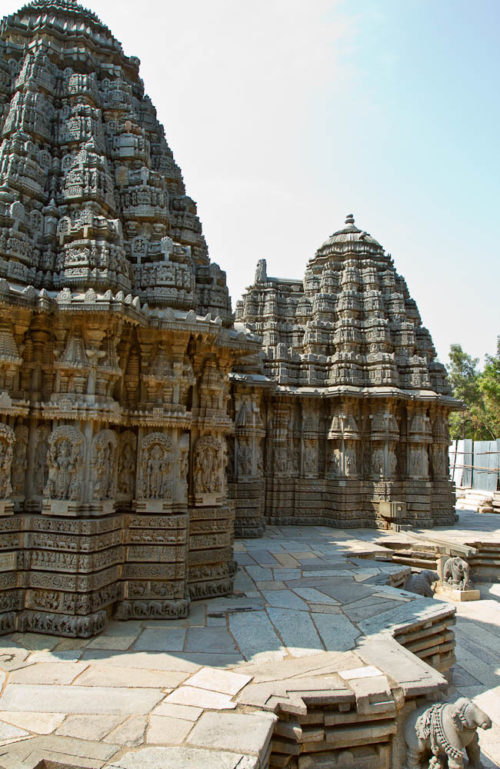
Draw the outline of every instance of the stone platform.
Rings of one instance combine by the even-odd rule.
[[[380,531],[335,531],[320,527],[271,527],[263,539],[236,542],[236,555],[240,566],[234,597],[194,603],[188,620],[115,622],[99,637],[88,642],[19,633],[3,638],[0,656],[3,684],[0,699],[0,769],[46,769],[45,760],[76,769],[175,769],[262,769],[291,766],[298,757],[300,769],[331,765],[375,768],[388,766],[389,745],[402,766],[403,747],[397,734],[403,716],[424,698],[446,699],[446,671],[455,663],[452,636],[455,608],[446,602],[421,598],[400,589],[409,567],[372,560],[385,551],[374,542]],[[480,735],[489,756],[500,759],[500,591],[497,585],[490,590],[483,586],[484,600],[458,607],[458,659],[452,696],[474,696],[496,722],[491,731]]]

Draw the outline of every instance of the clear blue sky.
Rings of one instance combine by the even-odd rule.
[[[353,212],[359,225],[376,237],[391,253],[421,311],[424,324],[430,329],[441,359],[445,362],[450,344],[456,342],[478,357],[494,352],[500,328],[499,190],[500,168],[499,148],[500,100],[498,96],[500,0],[200,0],[86,0],[123,42],[126,52],[141,57],[143,78],[186,180],[189,193],[197,202],[213,259],[227,270],[233,303],[252,280],[257,259],[266,257],[270,274],[300,278],[315,249]],[[5,14],[19,7],[17,0],[2,0]]]

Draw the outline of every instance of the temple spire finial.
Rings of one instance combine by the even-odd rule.
[[[352,213],[347,215],[345,222],[346,225],[354,225],[355,221],[354,216]]]

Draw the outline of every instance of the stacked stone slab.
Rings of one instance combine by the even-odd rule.
[[[112,610],[120,617],[185,617],[191,598],[228,593],[232,590],[234,504],[228,497],[225,473],[227,436],[235,429],[228,407],[230,371],[239,357],[257,352],[258,344],[250,335],[234,331],[225,274],[209,259],[194,201],[186,195],[182,178],[139,76],[139,60],[125,56],[120,45],[95,15],[71,0],[36,0],[2,22],[0,29],[0,422],[0,631],[33,630],[71,636],[89,636],[101,630]]]
[[[448,415],[455,406],[443,366],[438,362],[429,332],[423,327],[415,302],[410,298],[405,281],[396,272],[392,258],[375,239],[358,228],[350,214],[344,228],[333,234],[309,261],[303,282],[269,277],[265,260],[258,263],[255,280],[237,306],[236,320],[262,338],[263,366],[260,377],[245,366],[232,378],[235,395],[251,400],[255,421],[266,425],[266,435],[247,462],[263,490],[259,509],[264,509],[267,521],[278,524],[321,523],[337,526],[435,525],[454,521],[454,492],[448,476]],[[249,534],[250,507],[237,504],[237,529]],[[234,485],[238,490],[240,479],[253,480],[236,459],[232,466]],[[239,457],[242,444],[237,434],[234,454]],[[264,484],[256,468],[263,465]],[[259,505],[253,497],[252,510]]]

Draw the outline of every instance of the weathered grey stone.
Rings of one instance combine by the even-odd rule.
[[[186,630],[182,629],[145,629],[134,644],[134,649],[138,651],[183,651],[186,634]]]
[[[230,695],[196,688],[186,685],[177,689],[165,698],[165,704],[173,704],[204,708],[215,710],[219,710],[234,709],[236,706]]]
[[[263,756],[266,752],[273,732],[276,717],[271,714],[213,713],[205,713],[194,727],[189,736],[187,742],[193,746],[232,751],[239,753]]]
[[[43,735],[50,734],[56,730],[61,724],[65,717],[65,713],[23,712],[12,712],[0,711],[0,720],[5,721],[24,730],[28,730],[33,733]]]
[[[305,613],[301,613],[298,618],[296,612],[292,610],[269,608],[268,611],[269,617],[279,633],[285,645],[293,656],[306,656],[312,653],[318,653],[324,650],[323,645],[314,626],[309,615]]]
[[[123,747],[128,746],[138,746],[143,744],[145,732],[148,724],[146,717],[142,716],[136,716],[130,718],[111,732],[104,738],[104,742],[108,742],[113,744],[117,744]]]
[[[93,741],[100,741],[123,721],[123,716],[119,715],[115,716],[95,715],[76,715],[74,716],[68,716],[64,722],[57,730],[56,734],[81,739]]]
[[[192,722],[168,716],[152,715],[149,721],[149,725],[146,734],[146,743],[150,744],[169,745],[181,745],[184,741],[193,727]]]
[[[104,768],[107,769],[199,769],[248,769],[258,769],[258,759],[244,760],[243,756],[222,751],[213,751],[191,748],[173,748],[146,748],[135,752]]]
[[[210,668],[204,668],[189,679],[189,685],[199,688],[220,692],[231,695],[235,695],[251,680],[250,676],[243,675],[227,671]]]
[[[354,647],[356,639],[360,636],[360,632],[344,615],[332,615],[313,612],[311,616],[317,628],[325,646],[328,651],[346,651]]]
[[[162,699],[163,695],[159,690],[146,689],[108,688],[73,686],[60,686],[56,687],[31,685],[19,685],[13,684],[7,686],[0,697],[0,710],[6,710],[26,712],[37,712],[41,710],[54,713],[65,712],[71,714],[93,714],[97,713],[106,714],[138,714],[147,713]]]
[[[231,632],[243,654],[247,660],[251,659],[254,655],[265,652],[274,651],[279,651],[282,645],[266,613],[261,611],[247,613],[235,614],[230,615],[229,623]]]

